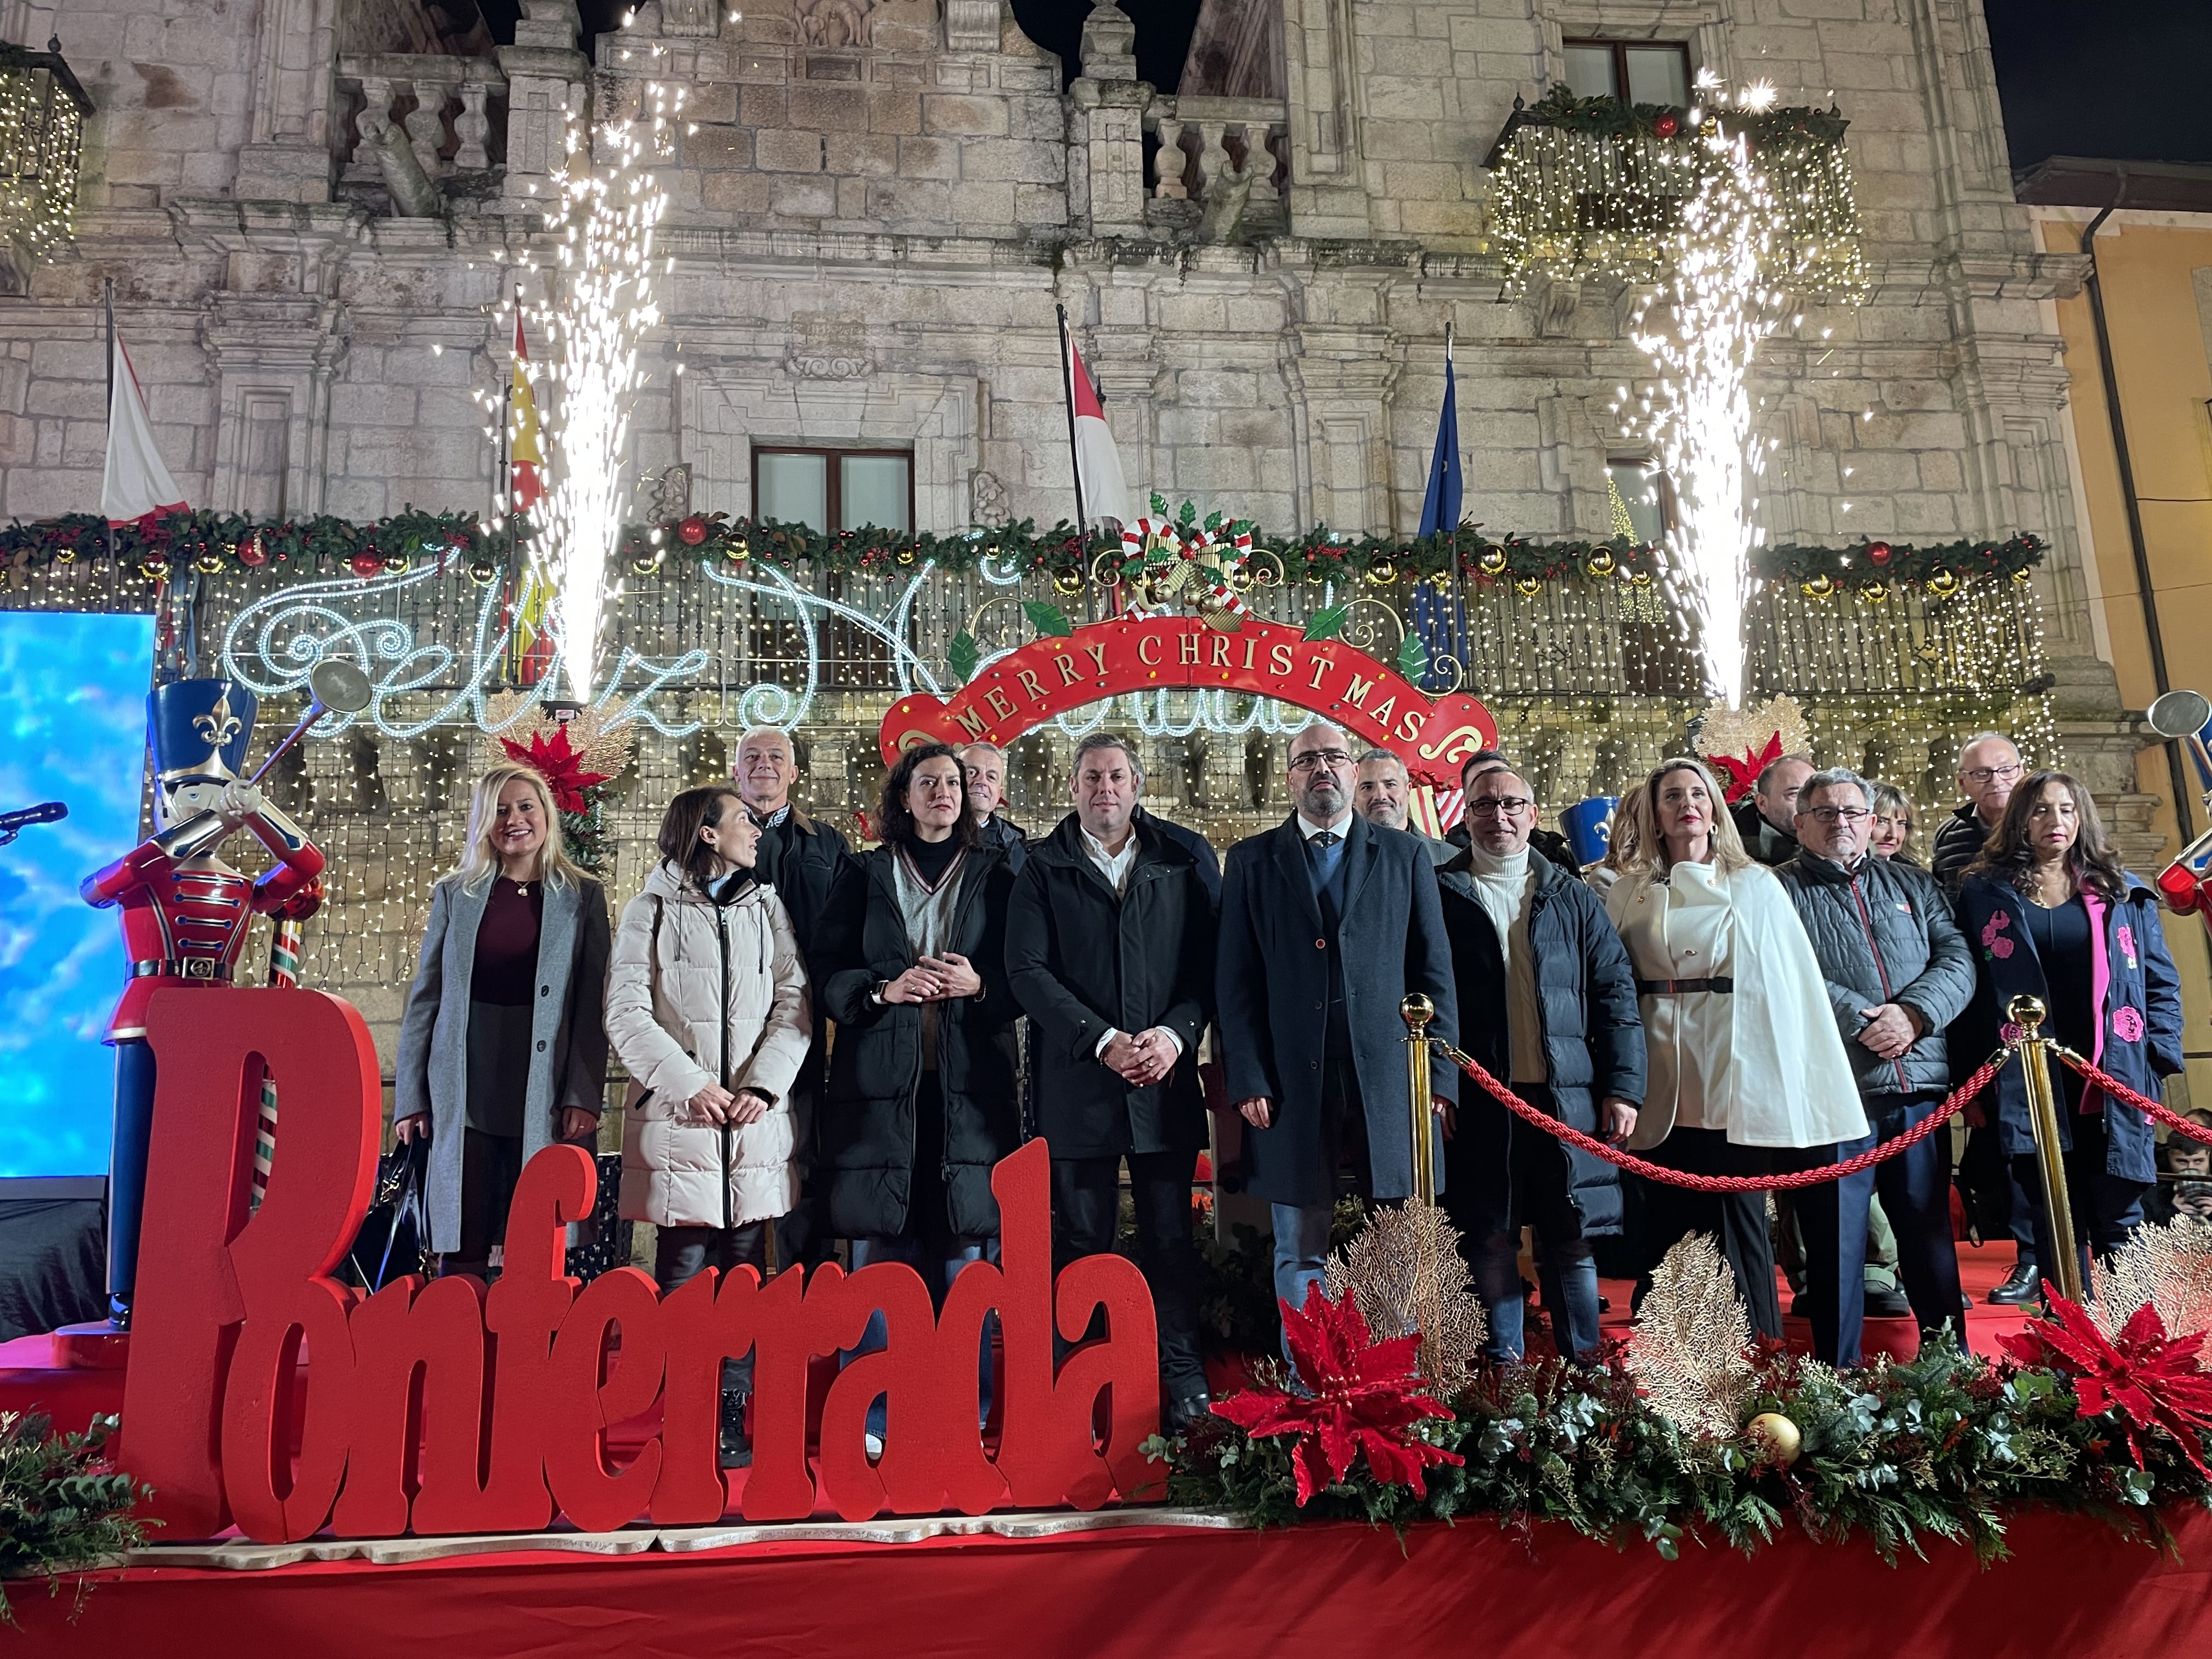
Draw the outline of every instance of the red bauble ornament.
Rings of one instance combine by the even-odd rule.
[[[1893,550],[1889,544],[1883,542],[1875,542],[1869,544],[1866,556],[1875,566],[1882,567],[1888,565],[1893,557]]]
[[[707,520],[702,516],[695,514],[680,520],[675,531],[679,540],[688,546],[699,546],[707,539],[708,526]]]
[[[1654,131],[1656,136],[1662,138],[1672,138],[1679,130],[1679,119],[1673,112],[1661,112],[1654,120]]]
[[[237,556],[240,563],[249,568],[259,568],[269,562],[270,556],[258,533],[248,537],[237,544]]]
[[[357,577],[367,580],[383,574],[385,562],[380,556],[373,552],[362,552],[352,556],[349,561],[349,568]]]

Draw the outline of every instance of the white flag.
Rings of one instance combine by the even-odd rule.
[[[102,483],[101,512],[115,526],[128,524],[154,514],[185,510],[186,503],[160,456],[138,384],[118,334],[111,334],[111,398],[107,448]]]
[[[1105,517],[1124,524],[1133,522],[1137,515],[1098,394],[1071,336],[1067,340],[1074,459],[1085,509],[1093,521]]]

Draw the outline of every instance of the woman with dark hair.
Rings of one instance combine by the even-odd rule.
[[[779,896],[753,876],[760,833],[732,784],[685,789],[665,809],[657,842],[662,858],[623,914],[606,980],[607,1034],[631,1075],[624,1104],[621,1215],[656,1225],[655,1278],[665,1292],[683,1285],[710,1263],[725,1274],[741,1265],[766,1269],[768,1224],[790,1212],[799,1192],[790,1091],[808,1053],[811,1025],[807,983],[790,919]],[[750,1462],[743,1416],[753,1368],[750,1356],[724,1363],[719,1449],[725,1468]]]
[[[2088,792],[2068,773],[2041,769],[2021,782],[1961,884],[1960,921],[1981,964],[1979,995],[1968,1017],[1980,1028],[1972,1054],[1993,1048],[2012,999],[2025,993],[2040,998],[2048,1011],[2042,1030],[2140,1093],[2157,1098],[2162,1078],[2183,1071],[2181,1002],[2153,890],[2120,866]],[[2060,1132],[2073,1227],[2081,1248],[2106,1255],[2125,1242],[2142,1218],[2141,1199],[2156,1177],[2154,1134],[2143,1112],[2086,1085],[2070,1068],[2060,1066]],[[2021,1066],[2002,1071],[1996,1085],[2000,1137],[2017,1182],[2032,1200],[2039,1262],[2055,1261]]]
[[[402,1013],[394,1069],[393,1133],[400,1142],[428,1142],[426,1197],[441,1273],[486,1274],[503,1243],[508,1207],[524,1164],[548,1144],[593,1139],[603,1101],[607,1048],[601,1010],[609,934],[604,889],[566,856],[554,799],[544,775],[528,765],[504,763],[490,767],[475,782],[459,868],[435,883],[415,976]]]
[[[878,817],[883,843],[848,866],[831,895],[820,955],[822,1007],[838,1027],[820,1130],[832,1231],[853,1240],[853,1267],[893,1260],[917,1267],[939,1304],[960,1267],[981,1258],[1000,1230],[990,1182],[993,1165],[1014,1150],[1019,1134],[1012,1028],[1018,1012],[1004,971],[1005,922],[1013,880],[1001,849],[981,842],[959,761],[951,746],[933,743],[905,750],[885,780]],[[880,1453],[885,1410],[880,1395],[868,1410],[870,1455]],[[857,1352],[881,1347],[884,1328],[878,1316]]]

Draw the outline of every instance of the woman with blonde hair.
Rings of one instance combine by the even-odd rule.
[[[769,1224],[791,1212],[799,1190],[790,1095],[809,1051],[811,1026],[808,988],[791,919],[781,898],[754,875],[761,833],[732,782],[680,791],[665,809],[657,842],[661,859],[623,912],[607,981],[607,1033],[631,1076],[624,1103],[622,1217],[656,1225],[655,1278],[664,1292],[679,1288],[710,1264],[726,1274],[740,1265],[767,1270]],[[723,1362],[719,1445],[724,1468],[750,1463],[744,1414],[753,1370],[750,1356]]]
[[[1620,877],[1607,894],[1607,909],[1630,951],[1647,1040],[1648,1074],[1644,1103],[1629,1146],[1653,1162],[1691,1174],[1754,1176],[1772,1172],[1788,1149],[1808,1149],[1867,1134],[1866,1119],[1827,996],[1823,974],[1792,902],[1775,877],[1747,853],[1711,773],[1695,758],[1666,759],[1639,788],[1638,832],[1621,855]],[[1652,1181],[1647,1201],[1653,1260],[1691,1232],[1714,1234],[1756,1329],[1778,1341],[1783,1334],[1764,1193],[1705,1193]]]
[[[604,1096],[607,1048],[601,1011],[610,926],[603,887],[566,857],[551,791],[541,773],[508,762],[490,767],[474,785],[465,848],[459,868],[436,883],[416,974],[405,1000],[395,1060],[394,1133],[402,1142],[428,1141],[427,1193],[432,1237],[444,1273],[486,1273],[504,1235],[507,1207],[523,1164],[546,1145],[593,1138]]]

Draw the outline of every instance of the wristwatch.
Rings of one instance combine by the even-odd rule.
[[[885,991],[891,981],[889,978],[878,978],[872,987],[869,993],[870,1005],[880,1007],[886,1005]]]

